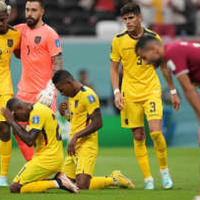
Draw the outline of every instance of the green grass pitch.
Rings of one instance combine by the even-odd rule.
[[[22,195],[18,194],[10,194],[9,189],[7,188],[0,188],[0,199],[13,200],[21,199],[22,200],[26,199],[31,200],[67,200],[65,199],[72,200],[133,200],[192,200],[199,192],[199,162],[200,154],[198,148],[168,148],[169,165],[174,184],[174,189],[165,191],[161,187],[161,181],[157,162],[153,148],[148,149],[152,173],[155,181],[156,190],[150,191],[145,191],[144,188],[143,178],[135,159],[132,148],[129,148],[100,148],[95,171],[95,175],[101,176],[110,174],[112,170],[119,169],[127,176],[132,179],[136,186],[136,190],[119,189],[111,188],[99,190],[82,191],[81,194],[75,195],[59,190],[54,189],[42,194],[26,194]],[[14,149],[12,155],[12,160],[9,175],[9,182],[11,182],[13,178],[24,164],[25,163],[18,149]]]

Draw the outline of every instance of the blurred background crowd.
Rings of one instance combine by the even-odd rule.
[[[60,35],[99,35],[103,30],[101,29],[121,30],[122,22],[120,18],[120,8],[125,4],[132,0],[49,0],[47,2],[45,19],[48,24],[55,28]],[[141,4],[144,26],[152,29],[161,35],[172,37],[179,35],[183,36],[192,35],[200,35],[200,0],[136,0]],[[25,0],[9,0],[9,2],[12,6],[11,24],[13,25],[24,21],[24,14]]]

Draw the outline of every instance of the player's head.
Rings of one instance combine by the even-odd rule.
[[[155,64],[156,66],[161,64],[163,60],[164,54],[164,49],[162,43],[156,38],[152,36],[144,36],[140,38],[136,45],[135,50],[137,56],[139,56],[149,64]]]
[[[54,84],[57,89],[58,90],[59,90],[62,95],[68,97],[73,97],[75,94],[77,90],[77,84],[76,79],[75,81],[73,77],[68,71],[64,70],[58,70],[54,75],[52,79],[52,80]]]
[[[30,112],[32,109],[32,104],[28,103],[26,103],[16,98],[11,98],[13,99],[10,99],[7,103],[6,107],[12,112],[13,112],[15,120],[18,121],[27,122],[29,119]]]
[[[8,7],[5,2],[6,1],[0,0],[0,34],[5,34],[7,32],[8,22],[9,15],[8,14]]]
[[[130,32],[135,30],[139,27],[141,26],[142,17],[141,14],[140,6],[136,3],[131,2],[126,4],[121,8],[120,13],[121,11],[121,15],[128,31]]]
[[[45,0],[27,0],[25,7],[25,15],[26,21],[28,26],[32,28],[36,27],[38,23],[40,23],[42,20],[42,18],[44,14]]]

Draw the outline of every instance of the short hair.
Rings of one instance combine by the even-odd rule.
[[[136,55],[138,54],[138,50],[140,49],[142,50],[146,49],[147,45],[151,42],[159,42],[160,44],[160,41],[155,37],[148,35],[144,35],[146,36],[143,36],[139,39],[137,43],[136,42],[135,51]]]
[[[44,9],[46,5],[46,0],[28,0],[25,2],[36,2],[40,3],[41,7]]]
[[[52,80],[55,85],[60,82],[64,81],[65,80],[74,80],[73,76],[67,71],[65,70],[60,70],[56,71],[56,72],[53,77]]]
[[[22,101],[17,98],[10,98],[12,99],[8,100],[6,107],[12,112],[13,111],[19,107],[20,107],[20,105]]]
[[[130,2],[126,4],[121,8],[120,13],[121,13],[121,17],[122,16],[126,14],[133,13],[138,16],[139,15],[141,14],[141,10],[139,4],[138,4],[134,2]]]
[[[4,1],[0,1],[0,14],[8,13],[7,12],[7,5]]]

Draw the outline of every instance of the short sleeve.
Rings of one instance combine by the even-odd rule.
[[[47,44],[48,52],[50,53],[51,57],[59,54],[62,52],[61,43],[60,37],[58,35],[54,30],[51,30],[48,34],[47,40]]]
[[[174,75],[178,76],[182,74],[190,72],[189,71],[189,70],[187,66],[187,61],[184,51],[179,48],[179,49],[174,48],[169,51],[168,52],[166,58],[166,63],[167,67],[171,69]],[[178,55],[177,53],[178,51]]]
[[[91,115],[96,109],[100,108],[100,105],[99,100],[97,96],[94,92],[90,92],[88,93],[87,93],[84,100],[85,100],[85,106],[88,114]]]
[[[115,62],[120,62],[121,58],[120,54],[119,53],[118,42],[116,37],[113,38],[115,39],[113,39],[111,48],[110,59]]]
[[[45,120],[44,116],[42,116],[38,111],[37,113],[33,110],[31,113],[29,123],[29,130],[33,130],[32,129],[43,131],[42,130],[44,126]]]

